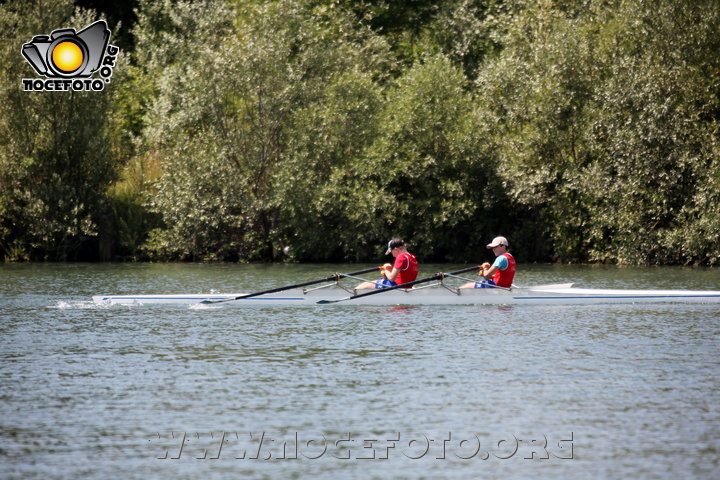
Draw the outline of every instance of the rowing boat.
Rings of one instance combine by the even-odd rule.
[[[349,300],[344,304],[379,305],[511,305],[653,303],[720,303],[720,291],[662,290],[636,290],[576,288],[569,284],[540,285],[528,287],[468,289],[458,289],[440,283],[432,285],[409,289],[399,289]],[[339,286],[336,284],[310,290],[292,289],[270,294],[241,298],[244,294],[229,293],[225,294],[124,295],[106,295],[92,296],[95,304],[114,305],[177,304],[201,304],[226,302],[237,305],[314,305],[348,299],[348,295],[361,292]]]

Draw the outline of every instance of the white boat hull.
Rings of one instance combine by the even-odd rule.
[[[570,284],[560,284],[531,287],[519,287],[508,290],[495,288],[450,290],[441,286],[390,291],[336,303],[340,305],[360,304],[365,305],[527,305],[550,304],[599,304],[638,303],[720,303],[720,291],[656,290],[628,290],[572,288]],[[218,305],[316,305],[319,300],[340,300],[353,294],[336,286],[307,292],[297,289],[231,301],[227,301],[243,294],[188,294],[166,295],[115,295],[93,296],[93,301],[98,304],[116,305],[173,304],[199,304],[205,302],[222,302]],[[356,293],[364,293],[368,291],[360,290]]]

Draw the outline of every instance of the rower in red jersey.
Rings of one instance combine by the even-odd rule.
[[[395,257],[393,265],[387,264],[379,268],[383,277],[381,280],[370,282],[365,282],[358,286],[357,289],[375,288],[380,289],[415,281],[418,274],[418,262],[415,256],[407,251],[404,241],[400,238],[393,238],[388,244],[386,255],[392,254]]]
[[[514,258],[508,251],[509,244],[505,237],[500,236],[493,239],[491,243],[487,245],[487,249],[492,249],[496,257],[495,262],[491,265],[488,263],[483,264],[479,273],[485,280],[477,282],[470,282],[463,285],[459,288],[492,288],[496,286],[506,288],[511,288],[516,270],[516,263]]]

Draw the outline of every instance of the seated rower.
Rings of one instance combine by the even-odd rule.
[[[500,236],[493,239],[491,243],[487,245],[487,249],[492,249],[496,257],[494,264],[484,263],[480,268],[479,275],[485,279],[478,282],[468,282],[459,288],[492,288],[495,286],[506,288],[510,288],[516,271],[516,263],[514,258],[508,251],[508,240],[504,237]]]
[[[395,258],[394,262],[391,266],[388,262],[380,268],[383,277],[381,280],[365,282],[357,286],[356,289],[381,289],[415,281],[418,274],[418,262],[415,256],[407,251],[403,240],[399,238],[393,238],[388,244],[386,255],[392,254]]]

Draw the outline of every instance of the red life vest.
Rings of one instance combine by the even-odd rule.
[[[417,277],[419,268],[418,266],[418,262],[415,256],[407,252],[404,252],[397,256],[395,260],[394,267],[399,269],[398,275],[395,280],[396,284],[401,284],[414,281]]]
[[[508,267],[504,270],[497,269],[499,270],[494,274],[493,279],[496,285],[507,288],[510,288],[516,271],[516,263],[514,257],[509,253],[504,253],[503,256],[505,256],[508,262]]]

